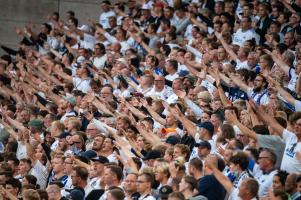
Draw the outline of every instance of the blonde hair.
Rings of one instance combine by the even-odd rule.
[[[27,189],[22,192],[22,196],[23,200],[40,200],[40,198],[39,193],[35,190],[31,189]]]

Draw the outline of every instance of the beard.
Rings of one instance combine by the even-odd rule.
[[[257,87],[255,88],[254,86],[253,91],[256,93],[260,92],[262,88],[261,87]]]

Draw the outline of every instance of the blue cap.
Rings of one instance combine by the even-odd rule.
[[[208,121],[204,121],[206,122],[201,123],[200,128],[204,128],[205,129],[212,135],[214,134],[214,127],[212,123]]]
[[[102,163],[102,164],[109,163],[109,161],[107,157],[102,156],[98,156],[96,157],[90,160],[93,160],[91,161]]]
[[[144,160],[147,160],[161,158],[161,152],[156,150],[152,150],[148,152],[147,152],[146,156],[142,159]]]
[[[203,140],[205,141],[202,141],[198,143],[195,144],[195,147],[206,148],[210,150],[211,150],[211,144],[207,141]]]
[[[89,151],[86,151],[82,153],[80,153],[80,156],[87,158],[89,160],[96,157],[97,155],[97,153],[96,152],[92,150],[87,150]]]
[[[179,143],[180,143],[180,138],[174,135],[172,135],[168,137],[165,142],[166,143],[173,145],[175,145]]]
[[[58,137],[59,139],[63,139],[67,137],[67,136],[71,136],[72,135],[68,132],[62,132]]]

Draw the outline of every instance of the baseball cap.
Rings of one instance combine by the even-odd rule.
[[[205,129],[212,135],[214,134],[214,127],[212,123],[208,121],[201,123],[200,128],[204,128]]]
[[[172,135],[168,137],[165,142],[166,143],[173,145],[180,143],[180,138],[174,135]]]
[[[78,200],[84,200],[85,196],[85,192],[82,188],[76,187],[70,190],[65,190],[68,192],[70,192],[70,194],[66,196],[67,199]]]
[[[59,139],[63,139],[67,137],[67,136],[71,136],[72,135],[68,132],[62,132],[58,137]]]
[[[56,185],[60,188],[64,188],[64,186],[62,182],[60,181],[53,181],[48,184],[50,185]]]
[[[80,156],[84,157],[90,160],[91,159],[96,157],[97,156],[96,152],[92,150],[87,150],[89,151],[86,151],[82,153],[80,153]]]
[[[28,126],[30,126],[40,130],[40,128],[41,130],[44,126],[42,121],[37,119],[34,119],[28,122]]]
[[[62,97],[72,105],[76,105],[76,99],[73,95],[69,95],[64,97]]]
[[[98,156],[96,157],[91,159],[92,161],[102,163],[102,164],[109,163],[109,161],[106,157],[102,156]]]
[[[142,159],[145,160],[147,160],[160,158],[161,157],[161,153],[159,151],[155,150],[150,150],[152,151],[147,152],[146,156]]]
[[[173,192],[173,191],[172,187],[168,185],[166,185],[162,186],[159,190],[159,197],[162,198],[167,199],[169,194]]]
[[[195,144],[195,147],[206,148],[210,150],[211,150],[211,144],[207,141],[202,141],[200,142]]]

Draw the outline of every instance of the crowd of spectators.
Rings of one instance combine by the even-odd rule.
[[[39,27],[31,25],[16,28],[14,32],[20,36],[19,49],[0,46],[5,52],[0,59],[0,199],[15,200],[19,199],[28,200],[124,200],[225,200],[301,200],[301,27],[300,22],[301,0],[292,0],[129,0],[121,2],[101,1],[98,18],[80,22],[74,10],[63,13],[53,12],[48,16],[48,20]]]

